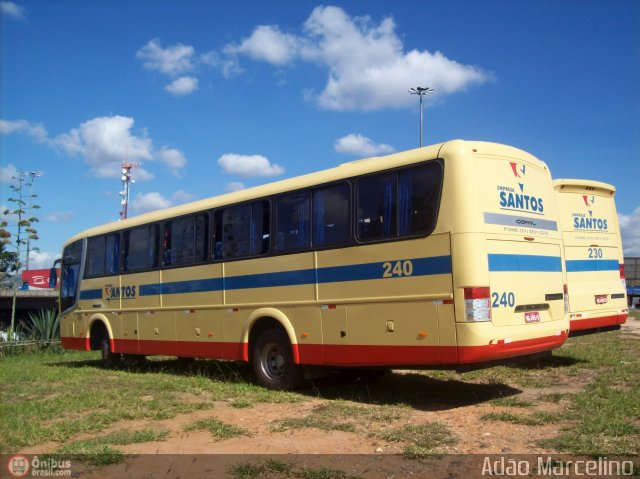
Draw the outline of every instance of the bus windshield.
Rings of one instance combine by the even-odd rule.
[[[82,255],[82,239],[67,246],[64,250],[61,264],[60,295],[61,311],[65,311],[74,305],[76,301],[79,283],[80,268]]]

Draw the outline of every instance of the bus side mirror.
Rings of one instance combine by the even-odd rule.
[[[57,270],[55,267],[50,269],[49,278],[49,286],[51,289],[55,289],[57,282]]]

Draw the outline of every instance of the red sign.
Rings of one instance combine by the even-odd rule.
[[[36,270],[24,270],[22,273],[22,278],[23,284],[28,283],[29,288],[50,289],[49,282],[50,269],[38,269]],[[57,281],[56,288],[59,287],[60,270],[57,268]]]

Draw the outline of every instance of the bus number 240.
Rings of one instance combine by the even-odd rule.
[[[501,294],[497,292],[493,292],[491,296],[492,298],[492,308],[507,307],[515,307],[515,294],[512,292],[502,292]]]
[[[413,275],[413,265],[412,261],[408,260],[401,260],[403,261],[387,262],[383,263],[383,278],[387,278],[409,276]]]

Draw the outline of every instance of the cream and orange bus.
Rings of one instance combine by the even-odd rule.
[[[623,252],[614,195],[616,190],[614,186],[598,181],[575,179],[559,179],[554,182],[564,241],[564,254],[566,267],[568,311],[571,331],[594,330],[600,328],[615,327],[625,322],[628,314],[623,258]]]
[[[122,355],[160,355],[250,361],[260,384],[270,388],[289,389],[299,384],[306,366],[338,368],[405,368],[456,367],[532,355],[562,346],[570,329],[564,313],[562,246],[552,181],[547,165],[526,152],[505,145],[457,140],[400,153],[351,162],[331,169],[151,213],[90,229],[73,237],[64,245],[61,275],[61,335],[64,348],[102,351],[103,362],[110,365]]]

